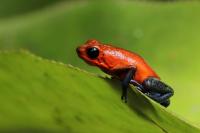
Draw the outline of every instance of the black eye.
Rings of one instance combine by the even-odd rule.
[[[97,48],[93,47],[92,48],[88,48],[87,50],[87,54],[89,57],[89,58],[93,59],[97,58],[99,54],[99,50]]]

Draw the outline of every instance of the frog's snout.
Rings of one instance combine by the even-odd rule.
[[[81,53],[80,46],[76,48],[76,51],[79,56]]]

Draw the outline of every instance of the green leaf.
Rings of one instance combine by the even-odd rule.
[[[133,88],[129,88],[128,103],[123,103],[120,99],[121,89],[119,81],[95,75],[73,67],[69,65],[65,65],[61,63],[40,58],[26,52],[23,51],[19,52],[2,52],[0,55],[0,99],[1,103],[0,112],[0,132],[17,132],[66,132],[70,133],[99,132],[120,133],[124,132],[159,133],[165,133],[172,132],[176,133],[189,132],[191,133],[200,132],[198,128],[178,118],[156,103],[145,97]]]
[[[200,5],[195,2],[152,3],[144,2],[116,1],[96,3],[88,2],[65,2],[59,3],[43,8],[37,7],[38,5],[32,4],[33,7],[29,8],[30,3],[24,0],[19,0],[25,2],[26,6],[19,2],[12,10],[9,10],[9,4],[14,4],[11,1],[6,7],[2,2],[8,0],[2,0],[0,4],[5,9],[12,12],[16,9],[23,9],[23,7],[31,10],[14,17],[0,20],[0,49],[12,49],[25,48],[43,57],[51,59],[57,60],[77,66],[91,72],[102,73],[97,69],[90,67],[78,58],[75,52],[75,48],[79,45],[83,43],[88,39],[95,38],[104,43],[110,43],[116,46],[121,47],[140,54],[160,76],[163,81],[173,87],[175,94],[172,98],[170,107],[168,109],[187,119],[200,125],[200,97],[199,99],[200,89],[199,79],[200,71],[200,65],[199,61],[200,53],[200,39],[199,35],[200,11]],[[1,14],[7,13],[6,11]]]

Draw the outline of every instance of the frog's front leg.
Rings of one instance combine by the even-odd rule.
[[[144,80],[143,85],[143,86],[148,93],[145,94],[162,105],[166,107],[170,104],[169,98],[172,96],[173,96],[174,92],[172,88],[156,78],[151,77]]]
[[[125,101],[126,103],[127,101],[127,92],[128,86],[130,82],[135,74],[136,69],[134,68],[130,68],[127,73],[125,77],[122,81],[122,94],[121,99]]]

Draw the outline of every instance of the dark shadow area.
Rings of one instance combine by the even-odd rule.
[[[133,91],[133,89],[129,88],[128,91],[128,100],[127,105],[138,114],[142,116],[144,115],[142,114],[141,113],[145,111],[145,110],[152,113],[156,116],[157,116],[156,109],[155,111],[154,107],[150,101],[143,96],[138,92]],[[117,93],[119,95],[119,99],[121,96],[121,84],[119,80],[113,79],[111,80],[108,78],[104,80],[107,82],[108,82]]]
[[[137,115],[146,120],[152,123],[165,132],[168,132],[158,124],[148,115],[149,114],[151,114],[156,117],[160,119],[161,119],[156,111],[156,110],[150,101],[139,93],[136,89],[135,92],[133,89],[129,88],[128,91],[128,102],[126,103],[128,107],[132,109]],[[113,79],[112,80],[108,78],[103,78],[105,81],[109,83],[119,96],[119,100],[121,97],[121,82],[119,80]],[[147,115],[146,111],[147,112],[149,113]]]

